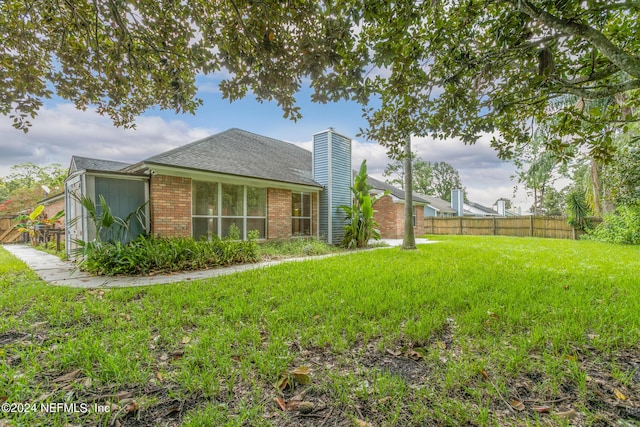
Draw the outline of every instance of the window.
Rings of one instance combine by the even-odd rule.
[[[297,236],[312,236],[311,227],[311,195],[308,193],[292,193],[292,235]]]
[[[218,235],[218,183],[196,182],[194,181],[192,185],[192,231],[194,239],[204,238],[211,240],[214,235]]]
[[[192,234],[195,240],[202,238],[212,239],[214,235],[216,236],[246,239],[249,232],[257,229],[260,239],[266,236],[266,188],[261,188],[219,183],[192,181]]]

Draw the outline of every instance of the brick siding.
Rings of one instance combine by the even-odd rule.
[[[159,175],[152,175],[150,182],[150,199],[151,233],[154,235],[160,235],[166,237],[188,237],[192,235],[191,218],[191,179],[171,176]]]
[[[378,223],[382,238],[396,239],[403,238],[404,232],[404,203],[394,203],[391,196],[385,196],[374,203],[373,207],[376,212],[374,214],[374,220]],[[424,234],[424,206],[417,206],[416,221],[416,227],[414,227],[414,232],[415,236],[420,236]]]
[[[292,199],[291,191],[287,190],[272,188],[267,188],[267,214],[268,228],[267,239],[282,238],[289,238],[291,235],[291,221]]]

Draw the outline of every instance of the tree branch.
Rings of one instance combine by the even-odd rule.
[[[601,80],[611,76],[615,74],[620,71],[615,65],[610,65],[603,70],[596,72],[592,73],[589,75],[576,78],[576,79],[565,81],[566,84],[576,85]]]
[[[614,64],[635,78],[640,78],[640,57],[630,55],[615,45],[602,33],[587,25],[570,20],[557,17],[537,7],[529,0],[509,0],[518,10],[524,13],[533,19],[547,26],[563,33],[583,39],[589,42]]]
[[[620,84],[594,88],[588,88],[578,87],[566,81],[559,80],[555,82],[559,84],[557,89],[559,93],[571,94],[587,99],[599,99],[613,96],[617,94],[626,92],[631,90],[640,89],[640,79],[636,80],[631,80]]]

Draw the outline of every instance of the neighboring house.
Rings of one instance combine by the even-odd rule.
[[[451,203],[435,196],[429,196],[420,194],[419,196],[427,202],[424,208],[424,218],[433,217],[451,217],[455,216],[456,212],[451,206]]]
[[[404,209],[405,205],[405,192],[386,183],[368,176],[368,184],[374,188],[370,191],[374,194],[380,194],[386,191],[390,191],[388,195],[381,198],[376,201],[373,206],[374,210],[374,220],[378,223],[382,238],[390,238],[394,239],[403,238],[404,231],[405,217]],[[422,195],[413,193],[413,219],[414,235],[419,236],[424,234],[424,209],[427,202]]]
[[[342,238],[345,218],[337,206],[351,204],[351,140],[330,129],[313,136],[313,153],[290,143],[236,129],[226,131],[157,155],[133,164],[73,157],[69,176],[65,182],[67,210],[67,243],[77,237],[87,241],[95,238],[95,231],[73,194],[84,194],[95,200],[102,194],[115,215],[123,217],[147,201],[148,229],[152,235],[210,238],[215,235],[223,237],[237,233],[245,239],[250,231],[257,230],[261,239],[288,238],[294,236],[316,236],[337,244]],[[73,226],[70,222],[73,217],[83,218]]]
[[[454,212],[454,216],[492,217],[518,216],[518,215],[506,209],[505,200],[497,200],[496,209],[490,208],[477,203],[466,200],[464,200],[464,195],[463,190],[455,189],[452,190],[451,207]]]
[[[47,197],[39,201],[38,205],[44,205],[43,215],[47,218],[51,218],[55,216],[58,212],[65,210],[65,196],[64,192],[63,192]],[[55,228],[63,228],[64,221],[64,217],[62,217],[52,226]]]

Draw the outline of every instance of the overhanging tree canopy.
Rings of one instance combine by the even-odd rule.
[[[373,96],[380,99],[381,107],[366,112],[370,123],[364,134],[385,143],[395,153],[409,135],[457,136],[470,143],[482,132],[498,131],[494,145],[502,156],[509,156],[517,144],[527,141],[533,117],[539,123],[554,114],[554,138],[548,145],[560,152],[566,144],[585,144],[597,155],[605,156],[611,147],[609,135],[613,128],[636,119],[640,85],[640,2],[600,0],[447,0],[380,2],[358,0],[310,1],[306,0],[272,1],[231,0],[218,2],[145,0],[133,3],[120,0],[62,2],[51,0],[6,0],[0,3],[0,113],[14,116],[15,126],[25,130],[45,98],[55,93],[83,109],[94,104],[100,113],[109,115],[116,125],[131,125],[136,116],[152,106],[192,113],[202,101],[197,98],[196,75],[225,70],[228,76],[220,85],[223,95],[233,100],[252,93],[260,100],[277,100],[286,117],[299,118],[295,97],[305,77],[310,79],[316,102],[348,98],[365,104]],[[588,100],[610,98],[607,108],[590,109]],[[576,97],[574,103],[555,102],[568,94]]]

